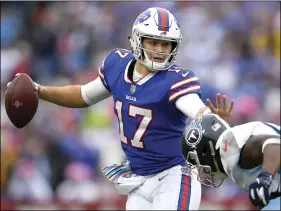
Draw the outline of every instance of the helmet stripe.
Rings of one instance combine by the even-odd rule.
[[[158,30],[163,31],[169,31],[169,15],[168,11],[162,8],[157,8],[158,16]]]

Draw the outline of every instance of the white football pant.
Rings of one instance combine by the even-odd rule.
[[[182,166],[178,165],[164,171],[151,176],[147,176],[145,182],[131,192],[129,193],[126,205],[126,210],[198,210],[200,204],[201,198],[201,183],[197,179],[197,174],[183,173]]]

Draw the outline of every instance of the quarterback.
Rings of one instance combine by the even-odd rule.
[[[181,135],[186,123],[187,116],[192,119],[202,114],[215,113],[229,122],[234,104],[232,100],[228,106],[225,96],[217,95],[217,108],[211,107],[209,108],[202,102],[199,79],[192,71],[174,64],[182,39],[181,31],[178,23],[173,14],[162,8],[149,8],[138,16],[133,25],[132,35],[129,39],[133,50],[116,48],[109,52],[99,68],[99,77],[85,85],[81,85],[58,87],[43,86],[35,83],[40,99],[65,107],[76,108],[81,108],[96,104],[100,101],[112,96],[114,101],[114,111],[119,121],[119,130],[121,146],[128,160],[118,165],[114,165],[103,168],[103,173],[115,184],[117,189],[121,194],[128,195],[126,210],[153,210],[158,209],[179,210],[198,209],[201,197],[201,184],[197,180],[195,175],[190,174],[186,166],[186,162],[181,153],[180,146]]]
[[[185,128],[182,138],[182,151],[189,165],[198,170],[198,179],[203,184],[214,187],[218,187],[226,177],[230,178],[235,184],[249,192],[249,197],[253,205],[260,209],[267,210],[280,210],[280,195],[281,191],[280,184],[280,126],[270,123],[255,121],[236,126],[231,128],[225,121],[215,114],[207,114],[196,118]]]

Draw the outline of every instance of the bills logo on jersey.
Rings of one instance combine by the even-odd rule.
[[[135,21],[134,25],[135,23],[135,25],[138,24],[142,23],[148,19],[150,16],[151,18],[151,14],[150,10],[147,10],[145,11],[139,15]]]
[[[202,119],[201,117],[194,119],[191,123],[185,134],[185,138],[186,142],[189,146],[196,146],[200,141],[202,137],[202,127],[201,123]]]

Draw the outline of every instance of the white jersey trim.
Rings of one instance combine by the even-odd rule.
[[[128,70],[130,65],[133,60],[133,59],[130,61],[129,61],[125,69],[124,74],[124,78],[125,82],[130,83],[132,83],[130,79],[128,77]]]

